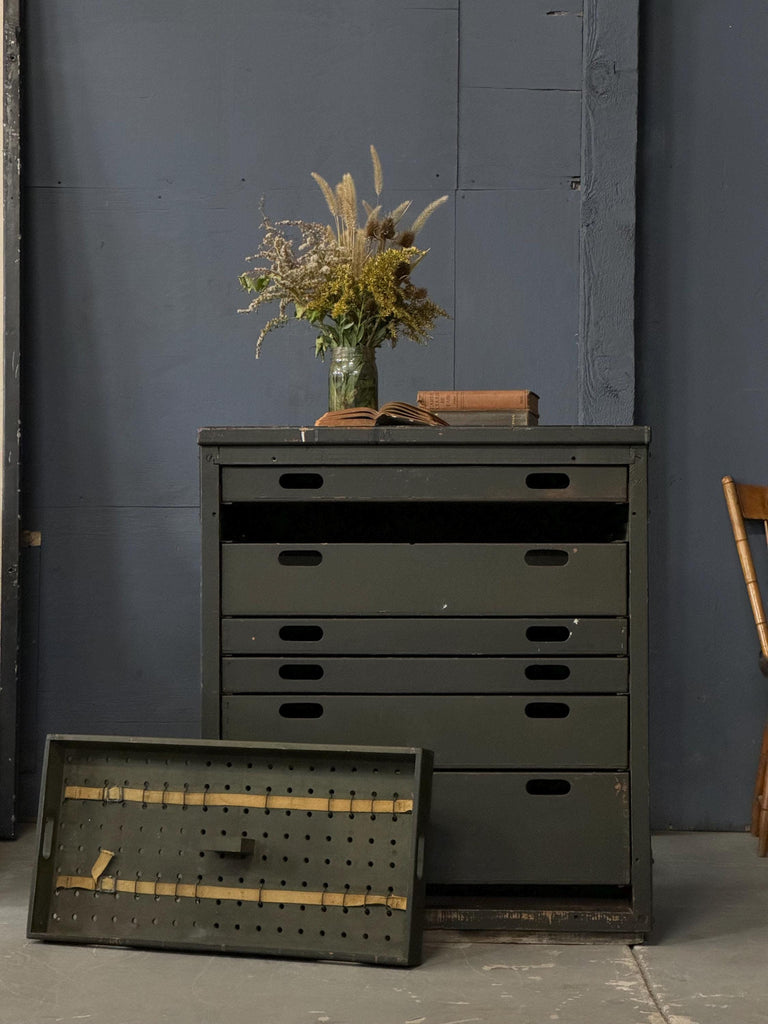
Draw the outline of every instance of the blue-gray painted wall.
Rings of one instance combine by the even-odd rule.
[[[657,827],[741,828],[748,817],[762,730],[768,713],[768,682],[759,674],[757,640],[719,483],[725,473],[745,482],[768,483],[768,232],[766,228],[765,169],[768,165],[767,94],[768,6],[758,0],[646,0],[643,6],[637,329],[638,417],[653,426],[650,539],[652,547],[651,620],[651,740],[654,817]],[[768,597],[768,555],[762,531],[756,531],[755,561]]]
[[[312,334],[300,325],[268,338],[260,362],[252,359],[257,322],[234,312],[244,302],[236,281],[246,255],[255,249],[262,193],[272,215],[324,219],[325,206],[308,173],[314,169],[334,182],[348,169],[368,196],[368,145],[379,147],[390,202],[452,195],[426,228],[422,283],[453,313],[424,350],[405,343],[380,358],[381,399],[413,399],[418,387],[530,386],[542,396],[542,421],[570,423],[577,417],[578,240],[580,124],[581,4],[479,0],[377,3],[372,0],[231,0],[218,5],[171,0],[27,0],[25,26],[25,340],[24,527],[42,530],[43,547],[27,551],[24,600],[24,808],[33,810],[40,741],[46,731],[196,735],[199,728],[197,426],[214,424],[311,422],[324,409],[326,368],[312,358]],[[722,472],[768,478],[760,435],[764,375],[765,245],[760,217],[761,83],[767,14],[760,4],[648,0],[641,4],[642,90],[638,320],[639,421],[652,425],[652,710],[654,819],[661,827],[741,827],[747,820],[757,742],[768,704],[719,488]]]

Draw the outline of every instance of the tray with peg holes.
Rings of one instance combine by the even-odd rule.
[[[29,912],[28,937],[54,941],[338,960],[408,966],[420,962],[424,904],[423,849],[431,785],[432,753],[423,749],[262,744],[248,742],[49,735],[38,818],[37,865]]]

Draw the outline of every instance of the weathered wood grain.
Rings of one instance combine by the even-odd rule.
[[[0,838],[11,838],[15,832],[16,813],[15,809],[18,693],[19,593],[19,520],[20,320],[20,146],[19,87],[20,50],[19,45],[19,0],[4,0],[0,5],[3,40],[2,155],[3,231],[2,248],[2,398],[1,402],[2,456],[0,487],[2,510],[0,518],[0,588],[2,596],[0,611]]]
[[[638,89],[637,56],[638,0],[585,0],[582,168],[581,260],[578,399],[580,424],[632,424],[634,414],[635,167],[637,138],[637,105]]]

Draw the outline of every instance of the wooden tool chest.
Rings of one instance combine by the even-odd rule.
[[[247,741],[425,747],[435,753],[431,823],[427,842],[428,923],[440,927],[644,936],[651,927],[647,760],[646,427],[528,427],[524,428],[207,428],[200,431],[203,546],[203,696],[205,737]]]

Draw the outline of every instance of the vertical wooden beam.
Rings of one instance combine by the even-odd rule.
[[[3,223],[0,232],[2,243],[0,266],[2,281],[0,312],[0,343],[2,347],[2,387],[0,401],[0,427],[2,434],[0,479],[0,838],[12,838],[15,833],[18,663],[19,557],[20,538],[19,523],[19,358],[20,340],[19,327],[20,215],[19,188],[19,0],[0,0],[3,33],[2,164]]]
[[[580,424],[631,424],[634,419],[635,369],[634,346],[635,211],[638,78],[638,0],[584,0],[584,69],[582,115],[582,197],[580,243],[580,328],[578,378],[578,415]]]

